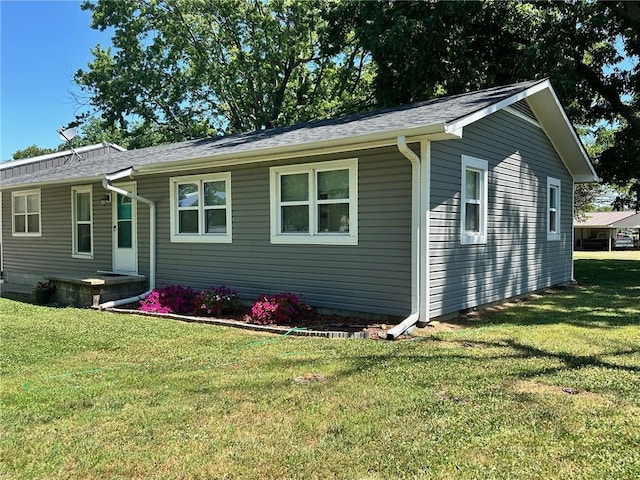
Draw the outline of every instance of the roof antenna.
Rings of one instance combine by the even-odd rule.
[[[69,148],[70,148],[72,152],[72,156],[70,157],[68,161],[73,159],[74,156],[77,156],[80,160],[84,160],[79,153],[76,152],[71,143],[72,140],[77,134],[76,128],[72,127],[71,128],[63,129],[61,128],[57,130],[60,136],[61,140],[69,144]]]

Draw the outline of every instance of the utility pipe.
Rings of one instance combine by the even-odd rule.
[[[421,287],[422,283],[420,266],[422,262],[421,255],[421,229],[422,225],[421,216],[422,195],[421,174],[421,170],[422,166],[420,157],[413,152],[407,145],[405,135],[397,136],[397,144],[398,150],[410,161],[412,168],[412,229],[411,244],[412,248],[411,261],[411,295],[412,303],[410,315],[397,325],[387,331],[387,339],[392,340],[396,338],[418,322],[420,318],[420,311],[422,303],[422,296]]]
[[[150,253],[149,272],[149,290],[139,295],[132,297],[106,302],[98,305],[98,308],[102,310],[115,307],[126,304],[135,302],[146,298],[155,288],[156,266],[156,207],[155,202],[146,198],[110,184],[110,177],[102,179],[102,185],[105,189],[138,201],[148,204],[150,209],[150,244],[149,249]]]

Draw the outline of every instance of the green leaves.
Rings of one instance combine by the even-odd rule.
[[[269,128],[338,115],[344,112],[345,105],[352,109],[366,104],[371,77],[362,73],[367,69],[362,47],[344,46],[338,50],[325,47],[327,24],[322,15],[323,1],[271,1],[225,0],[210,2],[179,0],[164,2],[127,0],[119,2],[100,1],[84,5],[93,12],[93,28],[114,28],[113,51],[97,47],[93,50],[94,60],[86,71],[78,71],[75,79],[107,121],[125,127],[132,117],[155,124],[167,139],[184,139]]]

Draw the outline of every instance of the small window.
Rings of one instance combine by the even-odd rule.
[[[357,245],[357,159],[345,160],[281,167],[270,168],[271,182],[271,243],[301,243]]]
[[[41,193],[38,188],[37,190],[21,191],[12,193],[12,232],[14,236],[41,236]]]
[[[487,215],[488,165],[487,161],[466,156],[462,156],[461,213],[461,244],[482,244],[487,242]]]
[[[560,180],[551,177],[547,177],[547,236],[548,240],[560,240],[560,213],[561,185]]]
[[[226,173],[201,176],[176,177],[170,178],[171,188],[171,242],[206,242],[231,243],[231,173]]]
[[[76,258],[93,258],[93,234],[92,236],[93,222],[92,186],[83,186],[81,187],[72,187],[72,225],[73,233],[72,246],[73,244],[72,256]]]

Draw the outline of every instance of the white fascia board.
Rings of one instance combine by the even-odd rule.
[[[50,186],[89,183],[99,183],[103,180],[104,176],[99,176],[70,178],[69,178],[46,181],[40,181],[23,183],[19,183],[7,185],[0,183],[0,191],[7,191],[28,188],[37,188],[45,186]]]
[[[169,173],[179,171],[186,171],[212,167],[222,167],[271,161],[348,152],[365,149],[396,145],[397,137],[405,135],[407,143],[416,143],[422,140],[437,140],[458,139],[462,137],[462,130],[446,132],[444,123],[440,122],[413,128],[370,134],[327,141],[321,141],[305,144],[296,144],[288,146],[254,150],[238,153],[229,153],[213,156],[178,160],[171,162],[136,166],[99,176],[71,178],[48,181],[44,180],[22,184],[0,185],[0,189],[7,190],[29,186],[52,185],[96,181],[101,182],[104,177],[111,181],[134,175],[138,176],[146,174]]]
[[[557,97],[549,80],[545,79],[530,87],[499,102],[493,104],[483,109],[446,124],[445,129],[447,133],[461,132],[464,127],[521,100],[527,99],[530,106],[539,121],[539,125],[549,138],[576,183],[588,183],[601,181],[595,171],[583,146]]]
[[[550,85],[548,92],[552,98],[555,105],[564,122],[565,129],[567,131],[562,133],[569,136],[579,151],[579,155],[587,166],[589,170],[589,174],[585,175],[581,174],[574,174],[574,181],[581,183],[588,182],[600,182],[601,180],[595,171],[587,153],[573,126],[568,118],[564,109],[559,101],[555,92]],[[592,178],[589,180],[577,180],[578,177],[586,178],[587,177]],[[544,124],[542,126],[544,130]]]
[[[108,146],[116,150],[121,152],[123,151],[127,151],[127,149],[116,144],[114,143],[106,142],[102,145],[104,146]]]
[[[518,93],[470,114],[447,123],[445,126],[445,132],[455,132],[461,130],[466,126],[502,109],[517,102],[535,94],[545,89],[551,89],[551,85],[549,80],[543,80],[538,83]]]
[[[504,107],[504,111],[513,115],[526,122],[539,128],[541,128],[540,124],[537,121],[530,117],[522,113],[516,109],[510,106]]]

